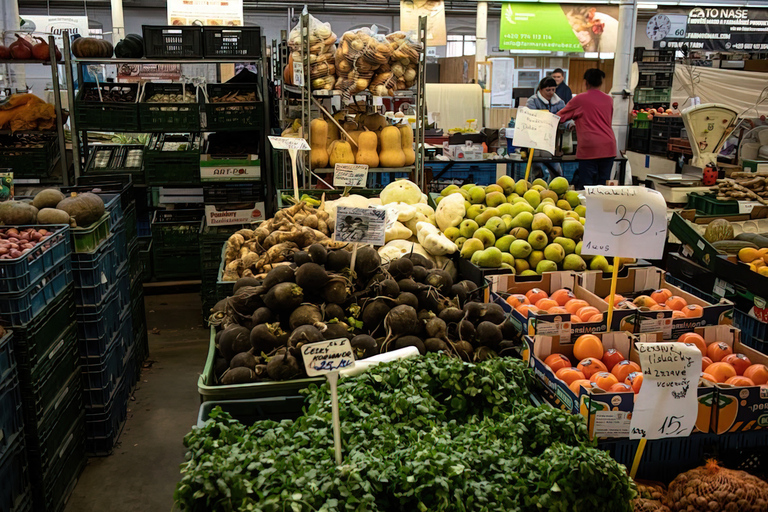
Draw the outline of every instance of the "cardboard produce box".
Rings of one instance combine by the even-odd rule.
[[[578,284],[576,273],[571,271],[548,272],[540,276],[521,277],[514,275],[506,275],[492,276],[497,297],[497,301],[511,316],[513,323],[523,334],[531,336],[538,335],[558,336],[567,342],[583,334],[608,331],[607,318],[608,305],[600,298]],[[507,298],[513,294],[524,294],[535,288],[539,288],[551,296],[556,290],[563,289],[571,290],[576,298],[584,301],[602,314],[602,320],[591,322],[571,322],[571,314],[552,314],[529,311],[527,317],[508,303]],[[636,309],[615,310],[610,330],[633,332],[636,320]]]
[[[698,327],[714,325],[732,325],[734,303],[722,298],[719,304],[711,304],[664,281],[665,271],[655,267],[644,268],[630,268],[627,276],[618,278],[616,293],[630,300],[642,295],[650,295],[655,291],[661,289],[669,290],[673,296],[683,297],[688,306],[695,305],[702,309],[688,312],[692,316],[679,317],[670,310],[652,310],[641,305],[637,311],[636,333],[662,331],[665,339],[677,339],[681,334],[692,331]],[[581,286],[600,297],[606,297],[610,295],[611,278],[598,271],[588,271],[579,275]]]
[[[252,208],[231,210],[225,209],[220,209],[215,205],[205,205],[205,212],[207,226],[213,226],[243,224],[248,224],[257,221],[266,219],[266,215],[264,202],[256,202]]]
[[[565,355],[574,363],[573,344],[551,336],[526,336],[524,340],[526,345],[529,364],[538,379],[543,383],[547,400],[554,405],[575,414],[582,414],[588,421],[588,427],[591,438],[628,438],[636,394],[632,392],[609,392],[598,389],[587,389],[581,385],[578,395],[563,381],[557,378],[551,368],[543,362],[549,355],[557,353]],[[616,349],[631,361],[640,364],[635,342],[664,342],[662,333],[631,334],[626,332],[612,332],[610,333],[593,333],[601,339],[605,350]],[[702,381],[697,390],[699,406],[695,432],[708,432],[712,430],[713,406],[716,400],[716,387],[707,381]]]

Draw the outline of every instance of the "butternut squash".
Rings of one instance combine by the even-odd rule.
[[[337,163],[354,164],[355,162],[355,157],[349,142],[340,140],[333,143],[330,155],[330,165],[333,169]]]
[[[351,131],[347,131],[350,137],[354,142],[356,147],[360,148],[359,147],[359,138],[360,136],[363,132],[359,130],[355,130]]]
[[[329,161],[329,155],[326,148],[328,133],[328,123],[324,120],[320,118],[311,120],[310,127],[310,163],[312,169],[327,168]]]
[[[394,126],[388,126],[381,131],[381,149],[379,157],[381,167],[391,168],[404,167],[406,158],[402,148],[400,130]]]
[[[399,125],[399,129],[401,137],[401,141],[402,149],[405,155],[405,165],[407,166],[414,165],[416,157],[414,147],[414,135],[410,124],[407,123]]]
[[[328,129],[328,133],[327,137],[326,148],[329,148],[331,143],[336,140],[340,139],[340,132],[336,124],[331,120],[327,121]]]
[[[379,157],[376,150],[378,138],[375,132],[366,131],[361,133],[360,134],[358,140],[358,150],[356,156],[356,163],[367,165],[371,168],[379,167]]]

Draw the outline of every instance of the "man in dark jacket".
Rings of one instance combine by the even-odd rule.
[[[550,76],[554,79],[557,84],[557,87],[555,91],[556,95],[566,104],[572,99],[572,92],[568,85],[564,82],[565,74],[563,70],[557,67]]]

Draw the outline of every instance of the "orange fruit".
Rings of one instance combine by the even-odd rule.
[[[594,323],[595,322],[602,322],[603,320],[603,315],[602,313],[598,313],[598,314],[593,315],[589,318],[588,322]]]
[[[512,294],[507,297],[506,302],[511,306],[516,309],[519,305],[524,304],[530,304],[526,296],[521,294]]]
[[[740,376],[735,376],[726,380],[724,384],[740,387],[753,386],[756,384],[752,380],[746,377]]]
[[[566,315],[568,314],[567,310],[565,310],[565,308],[558,306],[554,306],[556,307],[549,308],[548,311],[549,314],[553,314]]]
[[[622,295],[618,294],[614,294],[614,307],[618,307],[619,303],[620,303],[626,300],[625,299]],[[610,303],[610,295],[606,297],[605,296],[604,300],[606,303]]]
[[[691,304],[693,305],[688,305],[681,309],[687,318],[698,318],[703,316],[703,310],[702,306]]]
[[[568,289],[559,289],[551,294],[550,298],[556,301],[559,306],[564,306],[567,302],[575,297],[572,291]]]
[[[627,378],[630,373],[641,372],[640,366],[636,363],[628,360],[625,360],[618,363],[612,368],[611,373],[616,376],[619,382],[623,382]]]
[[[709,358],[710,357],[704,356],[702,358],[702,371],[706,371],[706,368],[714,362]]]
[[[672,292],[667,289],[658,289],[651,293],[650,297],[659,304],[662,304],[666,302],[666,300],[672,296]]]
[[[529,304],[520,304],[516,309],[523,317],[527,318],[529,310],[534,309],[532,310],[537,311],[535,307]]]
[[[570,367],[559,369],[555,374],[556,378],[560,379],[568,385],[579,379],[585,379],[586,377],[582,371],[576,368]]]
[[[567,356],[562,354],[556,353],[550,355],[544,360],[544,364],[548,366],[553,372],[557,372],[558,369],[571,367],[571,363]]]
[[[572,314],[577,314],[577,311],[583,307],[590,306],[585,300],[579,299],[571,299],[564,306],[567,311]]]
[[[585,378],[589,378],[594,374],[600,372],[607,372],[607,369],[603,363],[598,359],[590,357],[581,360],[578,364],[577,369],[582,372]]]
[[[548,311],[551,308],[557,307],[559,306],[556,301],[549,298],[543,298],[536,302],[535,304],[537,308]]]
[[[648,295],[640,295],[633,300],[634,304],[639,307],[646,307],[650,308],[658,303]]]
[[[739,376],[743,375],[745,370],[749,368],[752,364],[748,357],[742,354],[730,354],[723,357],[722,361],[731,364],[734,368]]]
[[[717,383],[718,382],[714,376],[706,372],[702,372],[701,374],[701,378],[702,378],[709,381],[713,383]]]
[[[700,350],[703,355],[707,355],[707,346],[705,341],[703,337],[697,333],[689,332],[681,335],[677,340],[678,342],[694,344]]]
[[[590,318],[594,315],[601,313],[597,308],[588,305],[583,307],[579,309],[576,313],[581,319],[586,320]]]
[[[578,360],[582,360],[586,358],[594,358],[599,360],[604,354],[604,348],[600,338],[592,334],[585,334],[578,337],[574,344],[573,349],[574,357]]]
[[[673,310],[672,319],[676,319],[687,318],[685,314],[681,311],[677,310]]]
[[[571,314],[571,322],[574,323],[582,323],[582,322],[581,318],[574,314]]]
[[[621,382],[623,383],[617,383],[611,386],[607,391],[610,392],[634,392],[634,391],[631,385]]]
[[[759,385],[768,384],[768,367],[762,364],[754,364],[747,368],[744,372],[743,376],[751,379],[754,383]]]
[[[625,359],[624,355],[615,349],[610,349],[605,352],[601,360],[606,366],[608,371],[611,371],[614,366]]]
[[[714,362],[718,362],[728,355],[732,354],[733,352],[730,346],[723,342],[717,342],[710,344],[707,348],[707,356]]]
[[[668,308],[678,311],[683,309],[687,305],[687,301],[683,298],[678,296],[672,296],[667,299],[665,303]]]
[[[706,373],[712,376],[719,383],[723,383],[730,378],[736,376],[736,372],[733,366],[727,363],[721,362],[715,362],[708,366]]]
[[[619,382],[615,375],[608,372],[597,372],[590,377],[590,382],[594,383],[597,387],[603,390],[608,390],[612,386],[619,383]]]
[[[655,311],[660,311],[668,309],[662,304],[657,304],[650,307],[650,310]]]
[[[590,390],[591,386],[591,382],[586,379],[578,379],[569,384],[569,388],[577,397],[580,393],[582,385],[583,386]]]
[[[632,388],[635,393],[639,393],[644,378],[642,372],[633,372],[628,375],[624,381],[624,383],[631,385]]]
[[[525,293],[525,295],[529,302],[529,303],[534,304],[540,300],[544,298],[549,298],[547,292],[538,288],[534,288]]]

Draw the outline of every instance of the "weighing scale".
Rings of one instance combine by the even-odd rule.
[[[689,107],[682,111],[681,115],[690,141],[693,154],[692,165],[703,169],[709,166],[716,166],[718,153],[735,127],[738,113],[731,108],[720,104],[709,103]]]

